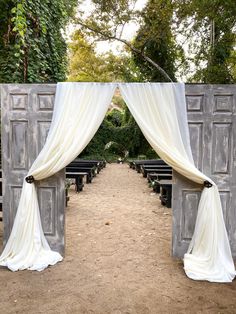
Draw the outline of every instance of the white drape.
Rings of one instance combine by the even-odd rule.
[[[197,280],[205,280],[217,282],[231,282],[236,274],[223,217],[221,203],[217,187],[212,180],[199,171],[194,165],[191,152],[187,121],[184,84],[176,83],[134,83],[132,84],[120,84],[119,86],[121,93],[131,112],[146,138],[161,158],[165,161],[181,174],[191,180],[201,184],[205,181],[209,181],[214,185],[210,188],[204,188],[201,197],[198,209],[197,219],[194,234],[187,253],[184,257],[184,268],[188,277]]]
[[[32,175],[37,181],[51,176],[63,168],[75,158],[85,147],[92,138],[100,125],[105,115],[112,98],[116,86],[112,84],[86,83],[59,83],[57,87],[53,118],[47,140],[42,150],[29,171],[28,175]],[[0,265],[6,266],[13,271],[25,269],[36,270],[41,270],[62,260],[62,256],[58,253],[51,250],[44,235],[41,224],[40,215],[35,185],[24,182],[20,200],[12,231],[4,250],[0,257]]]
[[[210,188],[204,188],[201,197],[194,234],[188,251],[184,258],[184,266],[187,276],[194,279],[221,282],[231,282],[235,275],[235,270],[224,222],[218,189],[214,183],[194,166],[189,140],[184,89],[184,85],[177,83],[139,83],[123,84],[118,84],[122,94],[130,110],[145,136],[157,153],[162,158],[177,171],[188,178],[200,184],[207,180],[214,185]],[[37,180],[41,180],[54,174],[63,168],[79,154],[92,138],[102,121],[106,112],[117,84],[108,83],[104,84],[98,83],[58,83],[53,118],[50,130],[45,146],[33,164],[28,174],[33,176]],[[23,269],[41,270],[48,266],[56,263],[62,259],[60,254],[51,250],[44,236],[41,224],[35,185],[24,182],[20,201],[13,227],[12,232],[5,248],[0,258],[0,265],[6,266],[13,271]]]

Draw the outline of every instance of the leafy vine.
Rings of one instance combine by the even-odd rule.
[[[70,18],[74,13],[77,4],[76,0],[69,1],[67,0],[19,0],[10,1],[4,0],[0,5],[0,17],[2,26],[0,32],[0,82],[55,82],[65,80],[67,65],[67,47],[63,35],[63,31]]]

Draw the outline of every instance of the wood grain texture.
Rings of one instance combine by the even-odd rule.
[[[219,188],[227,231],[229,236],[233,256],[236,256],[236,85],[208,85],[186,84],[186,98],[191,144],[195,165],[215,182]],[[174,183],[172,193],[173,220],[172,239],[172,254],[177,257],[182,257],[187,250],[190,241],[193,233],[197,212],[197,207],[199,200],[202,187],[186,179],[175,172],[174,175]]]
[[[56,85],[42,84],[1,84],[1,103],[2,151],[3,185],[3,212],[4,234],[4,244],[6,243],[11,231],[21,192],[22,183],[30,167],[44,145],[50,126],[52,115],[55,95]],[[64,210],[65,206],[64,183],[65,174],[63,169],[57,174],[49,178],[36,183],[43,229],[51,248],[64,255]]]

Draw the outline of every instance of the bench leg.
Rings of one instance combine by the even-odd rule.
[[[68,193],[68,189],[66,189],[65,192],[66,206],[67,208],[69,199]]]
[[[145,170],[143,173],[143,177],[146,178],[147,178],[147,172]]]
[[[170,187],[161,187],[161,194],[160,196],[161,204],[167,207],[167,208],[171,208],[171,204],[172,192],[172,188]]]
[[[172,193],[172,191],[171,187],[169,188],[167,188],[166,191],[167,202],[166,203],[167,208],[171,208]]]
[[[164,187],[162,185],[160,188],[160,195],[159,199],[161,200],[161,205],[166,206],[166,191]]]
[[[83,183],[83,177],[77,177],[76,180],[76,192],[78,193],[82,191],[83,189],[84,184]]]
[[[156,193],[160,193],[160,185],[157,183],[155,183],[153,187],[153,191]]]
[[[92,183],[92,176],[89,174],[87,174],[86,178],[86,182],[87,184]]]

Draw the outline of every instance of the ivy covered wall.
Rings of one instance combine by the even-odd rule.
[[[124,158],[136,158],[140,155],[144,155],[148,158],[156,158],[157,156],[154,151],[146,140],[131,114],[125,104],[122,111],[114,109],[107,114],[103,122],[94,137],[79,157],[89,159],[105,159],[108,161],[113,161],[120,157]]]
[[[30,83],[45,82],[54,82],[61,81],[66,79],[67,59],[67,47],[62,33],[68,21],[73,14],[77,4],[77,0],[11,0],[1,0],[0,5],[0,83],[19,83],[26,82]]]

